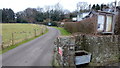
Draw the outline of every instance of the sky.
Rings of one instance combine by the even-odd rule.
[[[106,3],[104,4],[115,1],[115,0],[1,0],[0,3],[0,9],[5,8],[9,8],[13,9],[14,12],[22,11],[29,7],[34,8],[40,7],[44,7],[48,5],[54,5],[58,3],[60,3],[62,5],[63,9],[67,9],[68,10],[73,11],[77,9],[76,4],[79,2],[87,2],[89,4],[97,4]],[[120,0],[116,0],[118,1],[120,1]]]

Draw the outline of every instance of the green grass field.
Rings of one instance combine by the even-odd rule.
[[[5,42],[3,44],[6,46],[11,45],[13,41],[14,45],[15,44],[27,39],[29,39],[39,35],[43,32],[43,28],[44,28],[46,27],[42,25],[28,24],[18,24],[14,23],[10,24],[6,23],[8,24],[3,24],[2,22],[2,33],[1,32],[0,34],[2,34],[2,38],[2,42]]]

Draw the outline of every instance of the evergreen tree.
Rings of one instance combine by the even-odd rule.
[[[95,3],[92,7],[93,10],[95,10],[96,6],[95,7]]]
[[[15,22],[15,14],[13,10],[11,9],[7,9],[3,8],[2,13],[2,22],[5,23],[11,23]]]
[[[95,8],[96,10],[100,10],[100,7],[98,3]]]
[[[104,6],[104,4],[101,4],[100,9],[101,10],[103,10]]]

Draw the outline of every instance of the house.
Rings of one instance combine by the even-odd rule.
[[[116,7],[117,11],[115,11],[115,8],[110,8],[102,10],[104,11],[97,10],[99,11],[92,11],[88,13],[81,13],[80,15],[80,12],[77,16],[77,21],[82,21],[83,19],[86,20],[84,19],[88,20],[85,18],[89,18],[94,17],[96,18],[96,26],[97,30],[96,28],[96,33],[98,33],[102,34],[100,33],[105,34],[115,34],[116,29],[118,33],[119,32],[120,35],[120,29],[119,31],[120,27],[120,24],[118,23],[116,23],[119,22],[120,18],[120,6],[118,6]],[[118,15],[118,21],[116,22],[117,18]],[[118,27],[117,29],[115,28]]]
[[[88,18],[92,17],[96,17],[96,21],[97,25],[96,24],[97,30],[96,28],[97,33],[108,34],[113,34],[114,33],[115,19],[114,21],[115,15],[117,13],[105,11],[92,11],[87,14],[89,15],[84,16],[82,19],[82,20]]]
[[[107,33],[112,34],[114,33],[114,29],[115,23],[114,25],[115,21],[114,19],[115,15],[115,14],[111,12],[103,11],[98,11],[97,17],[99,18],[97,18],[98,30],[97,28],[98,32],[101,32],[105,34],[105,33],[109,34]]]
[[[78,13],[77,16],[77,21],[81,21],[82,20],[88,15],[89,15],[89,12],[85,13]]]

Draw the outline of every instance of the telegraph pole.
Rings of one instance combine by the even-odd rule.
[[[49,11],[49,24],[50,22],[50,9]]]
[[[112,2],[115,4],[114,11],[113,23],[113,25],[112,28],[113,26],[112,32],[114,36],[115,27],[116,19],[116,7],[117,1],[115,0],[115,2]]]
[[[77,3],[77,20],[78,22],[80,17],[79,14],[80,14],[79,3]]]

